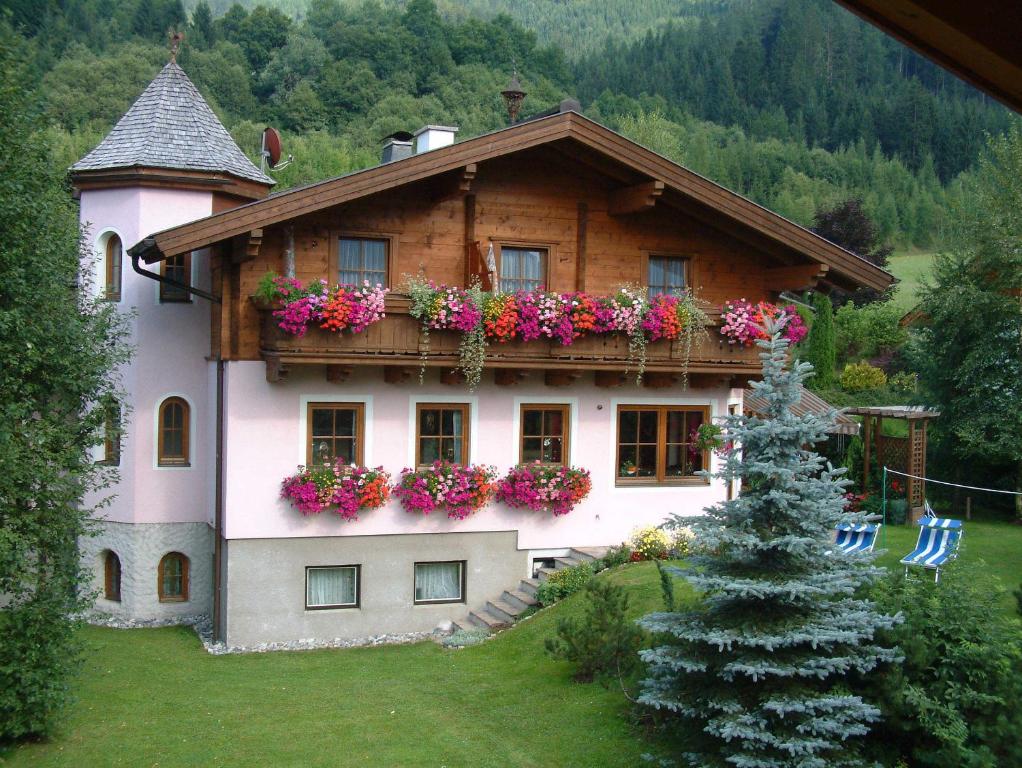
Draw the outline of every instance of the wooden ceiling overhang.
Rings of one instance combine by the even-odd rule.
[[[582,162],[624,185],[608,203],[624,214],[664,202],[776,258],[782,268],[808,266],[817,279],[826,273],[828,282],[848,288],[867,287],[882,291],[895,280],[890,273],[822,238],[808,230],[572,111],[523,123],[446,147],[295,189],[151,235],[130,248],[130,253],[150,263],[249,234],[250,232],[402,186],[446,174],[463,173],[467,167],[500,157],[541,147],[556,151],[575,161]]]
[[[206,192],[211,191],[249,200],[261,200],[269,194],[269,185],[236,176],[230,173],[137,166],[119,168],[75,171],[71,173],[72,183],[77,190],[120,188],[127,186],[180,189]]]
[[[984,0],[980,2],[965,2],[961,0],[836,0],[854,13],[1015,110],[1022,112],[1022,3],[1017,0]]]

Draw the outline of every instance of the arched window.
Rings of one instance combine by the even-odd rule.
[[[107,550],[104,559],[104,597],[108,600],[117,601],[121,601],[121,564],[118,555],[111,550]]]
[[[189,559],[179,552],[172,552],[165,555],[160,562],[158,576],[158,593],[160,602],[183,602],[188,600]]]
[[[160,404],[158,418],[158,466],[190,466],[189,448],[189,431],[190,409],[188,403],[180,397],[169,397]]]
[[[123,249],[121,239],[115,234],[111,234],[106,242],[105,253],[105,298],[110,301],[119,302],[121,298],[121,278]]]

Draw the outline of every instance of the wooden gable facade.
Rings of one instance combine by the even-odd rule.
[[[404,379],[427,349],[400,289],[406,275],[418,275],[442,284],[467,285],[479,268],[480,256],[493,242],[498,260],[504,248],[535,248],[546,254],[542,284],[551,291],[611,294],[624,284],[647,285],[649,258],[668,257],[684,259],[687,283],[717,323],[720,305],[728,299],[773,300],[782,292],[815,286],[822,280],[845,286],[885,287],[892,279],[887,273],[803,229],[576,114],[567,112],[337,179],[293,190],[155,235],[132,248],[132,254],[149,262],[212,246],[213,286],[223,301],[213,320],[213,355],[229,360],[266,360],[269,380],[279,380],[292,365],[327,365],[328,377],[343,378],[352,365],[384,365],[387,381]],[[338,279],[338,245],[342,237],[381,240],[386,250],[387,318],[358,336],[312,331],[299,339],[279,332],[270,312],[249,299],[267,271],[285,274],[292,246],[295,277],[303,281]],[[490,346],[487,365],[496,369],[564,371],[594,370],[611,382],[628,367],[627,340],[592,336],[567,347],[540,341]],[[690,372],[730,377],[754,374],[759,368],[757,350],[731,346],[711,327],[709,340],[691,353]],[[672,375],[682,368],[682,351],[669,341],[650,344],[648,370]],[[457,363],[457,337],[433,333],[426,364],[449,369]]]

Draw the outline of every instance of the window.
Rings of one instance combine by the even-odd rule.
[[[338,256],[338,282],[342,284],[361,285],[365,280],[371,285],[387,286],[388,249],[389,241],[384,239],[341,237],[339,241]]]
[[[158,574],[158,593],[160,602],[183,602],[188,600],[188,587],[189,561],[187,557],[177,552],[172,552],[165,555],[160,562]]]
[[[319,465],[330,464],[339,458],[344,463],[362,464],[363,460],[364,406],[360,404],[311,403],[308,407],[307,420],[308,425],[307,456],[307,465]]]
[[[500,246],[500,291],[505,292],[528,291],[539,289],[544,286],[546,273],[547,251],[543,249],[538,249]]]
[[[119,403],[112,400],[106,403],[104,407],[105,412],[104,421],[104,455],[103,464],[118,466],[120,462],[121,415]]]
[[[696,447],[699,426],[709,420],[709,409],[705,407],[645,406],[620,406],[618,412],[617,484],[621,485],[632,484],[659,484],[705,482],[695,474],[707,465],[708,455]]]
[[[123,247],[120,238],[115,234],[111,234],[106,242],[105,251],[105,298],[110,301],[119,302],[121,298],[121,280]]]
[[[414,604],[464,602],[465,586],[465,561],[451,561],[447,562],[430,562],[414,563]]]
[[[181,254],[166,258],[162,263],[162,275],[184,285],[191,286],[191,254]],[[160,302],[191,302],[191,295],[186,290],[161,282],[159,290]]]
[[[687,288],[688,259],[683,257],[659,256],[650,255],[648,259],[648,294],[650,298],[660,295],[679,295]]]
[[[467,428],[469,409],[468,404],[419,404],[417,408],[416,463],[418,467],[427,466],[438,460],[445,460],[464,465],[468,460],[468,433]]]
[[[158,417],[158,466],[189,466],[189,427],[190,411],[188,403],[179,397],[169,397],[160,405]]]
[[[104,559],[104,597],[108,600],[120,602],[121,598],[121,565],[118,555],[112,551],[107,550]]]
[[[332,608],[344,608],[359,607],[360,589],[360,567],[356,565],[306,567],[306,609],[313,610]]]
[[[544,464],[562,465],[568,462],[568,439],[569,405],[540,405],[522,404],[521,409],[521,424],[520,463],[529,463],[538,461]]]

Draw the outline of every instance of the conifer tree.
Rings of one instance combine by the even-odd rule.
[[[805,361],[813,366],[815,374],[808,382],[815,388],[824,389],[835,385],[836,348],[836,335],[833,314],[833,306],[830,299],[824,293],[816,292],[813,301],[814,314],[805,352]]]
[[[764,381],[752,386],[768,405],[764,416],[729,416],[724,433],[730,447],[717,478],[743,483],[739,497],[712,507],[694,525],[699,555],[692,558],[691,570],[674,570],[705,597],[699,609],[649,614],[639,622],[663,643],[641,653],[649,668],[639,702],[672,714],[670,722],[680,730],[689,763],[695,766],[738,766],[745,768],[860,766],[855,742],[879,716],[879,709],[847,691],[846,678],[853,673],[866,673],[896,657],[894,651],[877,645],[876,632],[893,626],[895,618],[879,614],[872,603],[858,596],[859,589],[881,575],[868,556],[849,556],[832,553],[834,524],[856,519],[844,510],[842,471],[825,464],[811,447],[824,439],[834,417],[796,416],[791,409],[799,400],[799,386],[812,368],[804,362],[787,369],[787,344],[776,325],[770,325],[771,341],[762,343]],[[675,516],[672,525],[690,525],[693,519]]]

